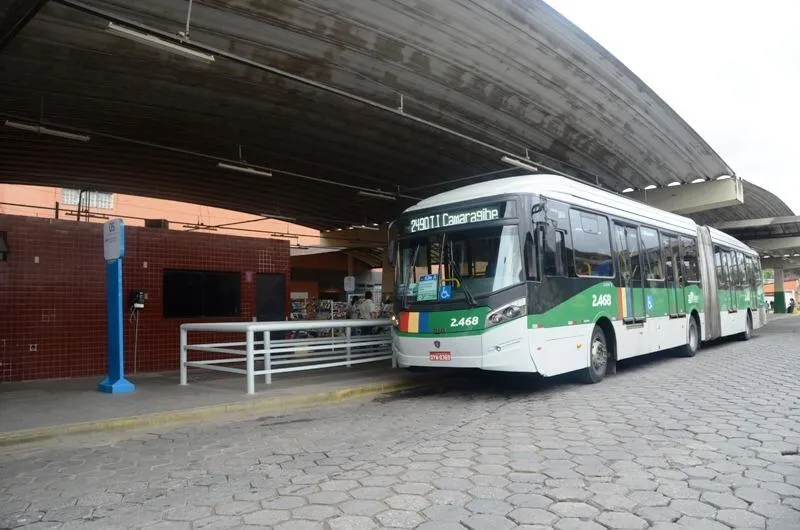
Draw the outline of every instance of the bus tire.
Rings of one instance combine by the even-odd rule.
[[[683,357],[694,357],[699,348],[700,338],[699,327],[697,323],[697,319],[692,315],[690,315],[688,324],[687,335],[687,342],[680,350],[680,355]]]
[[[608,344],[607,339],[603,330],[600,326],[595,326],[593,330],[589,346],[589,364],[583,371],[582,378],[585,383],[590,384],[598,383],[604,379],[608,368],[609,358]]]
[[[752,315],[749,309],[747,313],[746,320],[745,331],[739,334],[739,339],[743,341],[747,341],[752,337],[753,331],[753,326]]]

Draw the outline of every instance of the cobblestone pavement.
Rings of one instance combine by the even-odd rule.
[[[283,530],[397,528],[464,529],[602,529],[687,528],[699,530],[733,528],[800,529],[800,410],[799,318],[774,321],[768,329],[748,343],[730,342],[704,349],[692,360],[663,355],[630,364],[599,385],[586,386],[563,380],[531,382],[531,378],[485,377],[444,393],[414,392],[253,420],[162,429],[151,433],[127,433],[115,439],[87,438],[4,450],[0,458],[0,528],[177,528],[181,529],[276,528]]]

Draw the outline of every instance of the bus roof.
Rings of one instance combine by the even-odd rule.
[[[712,242],[725,245],[733,249],[740,250],[747,253],[757,255],[757,251],[748,246],[744,243],[724,232],[709,226],[708,228],[710,233]]]
[[[605,212],[624,218],[660,227],[666,227],[689,234],[695,234],[697,226],[692,219],[668,212],[602,189],[560,176],[548,174],[535,174],[493,180],[470,185],[435,195],[421,201],[404,212],[409,212],[505,194],[535,194],[583,207]]]

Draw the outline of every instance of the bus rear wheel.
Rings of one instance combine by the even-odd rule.
[[[680,349],[680,355],[683,357],[694,357],[699,348],[700,337],[699,332],[699,328],[697,324],[697,320],[691,315],[688,320],[687,341],[686,345]]]
[[[609,354],[607,344],[607,339],[603,330],[599,326],[595,326],[591,338],[589,346],[589,365],[583,372],[582,377],[583,381],[588,384],[594,384],[603,380],[606,374],[608,367]]]
[[[753,330],[752,314],[748,311],[746,319],[745,331],[739,335],[740,340],[745,341],[749,340],[752,336]]]

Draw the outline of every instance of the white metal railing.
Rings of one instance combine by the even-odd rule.
[[[265,384],[271,384],[273,374],[310,370],[389,360],[396,366],[391,347],[391,336],[387,331],[391,322],[387,319],[372,320],[334,320],[225,323],[192,323],[180,325],[180,385],[188,385],[188,367],[207,369],[245,375],[247,394],[255,393],[255,376],[265,375]],[[245,340],[240,342],[189,343],[189,332],[243,333]],[[279,332],[299,332],[313,330],[328,332],[331,336],[284,339],[271,338]],[[220,358],[189,361],[189,351],[219,354]],[[382,333],[359,335],[352,332],[359,328],[377,328]],[[256,371],[256,362],[263,362],[263,368]],[[336,336],[334,330],[344,330],[343,336]],[[257,335],[263,333],[263,340],[257,340]],[[246,367],[240,368],[243,360]]]

